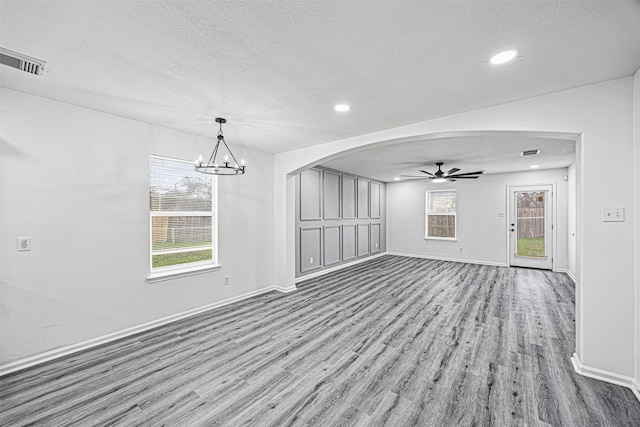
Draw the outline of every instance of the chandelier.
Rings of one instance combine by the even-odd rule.
[[[245,163],[243,158],[239,164],[238,162],[225,141],[222,129],[222,124],[226,123],[226,119],[222,118],[216,118],[215,120],[220,126],[215,147],[207,163],[203,163],[203,159],[201,155],[195,163],[195,171],[206,174],[219,175],[240,175],[245,173]],[[224,156],[224,161],[218,163],[216,160],[221,143],[221,141],[229,154]],[[232,157],[233,162],[230,162],[229,155]]]

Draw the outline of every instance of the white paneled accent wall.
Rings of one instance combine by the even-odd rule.
[[[296,277],[319,272],[328,268],[384,252],[386,248],[385,194],[386,184],[374,180],[324,168],[317,167],[305,170],[296,176]]]

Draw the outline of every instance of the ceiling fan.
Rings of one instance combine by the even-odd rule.
[[[433,174],[424,170],[418,170],[428,176],[423,176],[401,175],[402,177],[412,179],[425,178],[435,183],[449,182],[453,182],[459,179],[477,179],[479,175],[483,174],[483,171],[470,172],[458,174],[456,173],[461,170],[457,168],[453,168],[446,172],[441,171],[441,166],[445,163],[441,162],[435,162],[438,167],[438,171]]]

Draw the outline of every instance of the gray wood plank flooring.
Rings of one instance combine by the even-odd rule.
[[[448,426],[459,425],[506,426],[640,426],[640,404],[630,390],[574,374],[569,358],[574,351],[574,286],[566,275],[538,270],[486,266],[391,256],[386,256],[300,283],[298,292],[290,294],[269,293],[128,338],[0,378],[0,425],[5,426],[107,426],[198,426],[202,425],[253,426],[315,425],[322,426]]]

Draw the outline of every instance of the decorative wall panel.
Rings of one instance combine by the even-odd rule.
[[[380,218],[380,184],[375,182],[370,182],[370,199],[371,205],[370,214],[371,218]]]
[[[371,224],[371,234],[370,249],[371,253],[375,253],[380,252],[380,224]]]
[[[295,254],[296,278],[357,260],[386,250],[385,197],[386,185],[381,182],[315,166],[299,174],[296,178],[296,250]]]
[[[343,175],[342,180],[342,211],[343,213],[342,218],[345,219],[356,218],[356,192],[357,194],[356,185],[356,178],[347,175]]]
[[[317,220],[321,219],[321,181],[322,171],[315,169],[309,169],[301,173],[300,178],[300,220]]]
[[[357,183],[358,181],[357,201],[358,199],[357,210],[357,214],[358,218],[369,218],[369,204],[370,206],[369,197],[369,180],[362,179],[358,178]]]
[[[321,251],[321,227],[315,228],[304,228],[300,230],[300,271],[305,272],[318,269],[322,265],[320,257]]]
[[[370,236],[369,231],[369,224],[359,224],[358,227],[357,237],[358,245],[358,256],[364,256],[370,254],[369,245],[369,240]]]
[[[323,172],[323,208],[324,214],[323,216],[325,220],[340,219],[340,186],[341,182],[340,178],[340,174],[325,170]]]
[[[357,257],[356,246],[356,225],[346,225],[342,227],[342,237],[343,241],[342,246],[342,260],[344,261],[356,258]]]
[[[324,240],[323,244],[324,250],[324,267],[342,262],[341,253],[341,240],[340,242],[341,227],[337,225],[335,226],[324,226]]]

